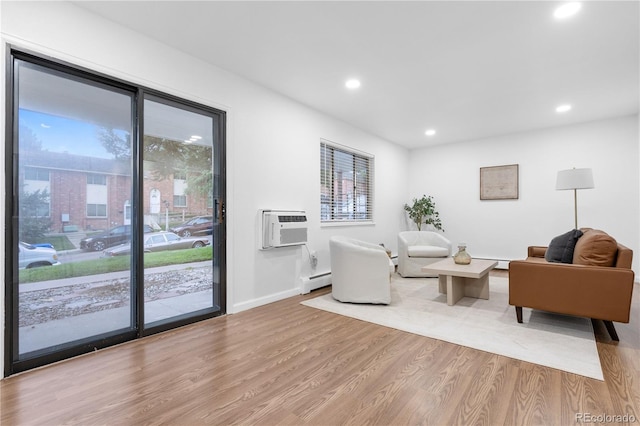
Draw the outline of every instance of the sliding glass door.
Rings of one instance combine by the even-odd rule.
[[[5,375],[184,324],[224,313],[224,149],[224,114],[220,111],[22,53],[12,52],[11,87],[7,140],[5,269],[7,350]]]
[[[23,360],[97,336],[105,337],[133,329],[131,310],[131,262],[128,258],[116,263],[102,259],[100,247],[131,238],[131,226],[124,227],[123,205],[132,198],[132,150],[134,94],[115,87],[110,87],[22,60],[14,62],[15,111],[13,156],[13,178],[12,244],[8,251],[13,253],[12,277],[17,324],[13,350],[15,359]],[[116,140],[127,155],[113,149]]]
[[[161,231],[144,235],[143,246],[145,263],[144,278],[144,321],[147,326],[163,323],[172,318],[181,318],[199,312],[206,312],[214,308],[213,251],[214,202],[213,193],[215,116],[205,114],[201,111],[156,97],[147,96],[144,101],[143,170],[143,201],[146,223]]]

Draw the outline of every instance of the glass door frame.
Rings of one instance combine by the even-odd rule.
[[[190,314],[174,317],[155,323],[149,327],[145,327],[144,302],[144,290],[143,285],[138,285],[136,299],[139,300],[136,320],[141,337],[161,332],[226,313],[226,284],[226,252],[226,222],[224,217],[215,206],[220,206],[223,213],[226,199],[226,170],[225,141],[226,134],[225,113],[210,107],[156,91],[148,89],[140,89],[138,100],[138,109],[141,113],[138,120],[137,139],[140,147],[144,138],[144,101],[149,100],[200,114],[205,113],[213,119],[213,169],[220,172],[221,182],[216,195],[215,184],[213,198],[214,202],[213,253],[213,267],[214,271],[213,290],[214,301],[218,302],[219,310],[217,315],[213,315],[209,312],[198,313],[194,315]],[[143,194],[143,180],[140,173],[135,173],[139,178],[137,182],[137,211],[132,213],[140,224],[144,222],[143,202],[140,194]],[[144,252],[141,247],[132,246],[137,258],[134,265],[143,265]],[[136,271],[136,283],[144,283],[144,267],[139,267]],[[140,246],[143,240],[143,226],[138,226],[136,230],[138,238],[134,239]],[[136,167],[138,172],[143,170],[143,155],[139,155],[136,159]],[[216,266],[220,274],[216,280]]]
[[[170,319],[148,328],[144,328],[144,269],[142,245],[144,216],[142,198],[143,190],[141,147],[144,129],[144,96],[153,97],[184,108],[197,110],[214,117],[214,145],[215,159],[220,182],[217,188],[219,192],[213,194],[214,203],[223,213],[226,200],[226,112],[221,110],[118,79],[110,76],[22,49],[7,45],[6,67],[5,166],[5,265],[5,337],[5,350],[4,377],[20,372],[86,353],[210,318],[226,314],[226,219],[214,210],[214,217],[219,219],[218,227],[214,226],[213,286],[214,308],[210,311]],[[17,279],[18,261],[18,212],[16,188],[18,176],[18,116],[17,112],[18,80],[14,72],[15,63],[19,60],[45,67],[54,73],[71,79],[106,87],[132,96],[132,118],[133,122],[132,145],[133,168],[132,173],[133,196],[131,201],[132,245],[130,328],[107,333],[73,341],[54,350],[47,348],[32,354],[29,358],[19,360],[19,295]]]

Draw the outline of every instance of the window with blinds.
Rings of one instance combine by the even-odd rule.
[[[348,222],[369,221],[373,220],[373,171],[374,159],[371,155],[321,141],[320,148],[320,156],[321,160],[320,169],[321,192],[320,196],[321,216],[321,222]]]

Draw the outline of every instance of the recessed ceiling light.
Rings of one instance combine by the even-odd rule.
[[[429,129],[425,131],[425,134],[428,136],[434,136],[436,134],[436,130],[432,129]]]
[[[572,16],[576,14],[580,10],[582,6],[580,2],[569,2],[571,3],[566,3],[559,7],[555,9],[554,14],[555,19],[564,19]]]
[[[355,89],[359,88],[361,86],[361,82],[357,79],[350,79],[346,81],[345,85],[347,88],[352,90]]]
[[[564,104],[566,105],[561,105],[556,108],[556,112],[559,113],[564,113],[570,111],[572,108],[572,106],[568,104]]]

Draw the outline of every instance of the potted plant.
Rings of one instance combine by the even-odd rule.
[[[422,224],[432,225],[436,230],[444,231],[441,221],[439,217],[439,213],[435,210],[435,203],[432,197],[424,195],[419,199],[413,198],[413,205],[405,204],[403,209],[407,211],[410,218],[416,225],[420,232]]]

